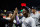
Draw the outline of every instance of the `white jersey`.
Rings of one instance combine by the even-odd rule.
[[[19,22],[22,22],[22,27],[36,27],[34,19],[32,17],[28,17],[28,18],[23,17],[22,20],[21,18]]]
[[[7,17],[8,18],[4,18],[7,20],[11,20],[11,18]]]
[[[33,19],[34,17],[34,19],[36,23],[36,25],[40,22],[38,22],[40,15],[37,11],[34,15],[32,12],[30,15]]]
[[[8,20],[12,20],[11,19],[10,17],[8,17],[4,19]],[[5,23],[5,27],[9,27],[9,25],[10,23],[6,24]]]

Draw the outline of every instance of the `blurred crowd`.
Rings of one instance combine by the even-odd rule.
[[[0,13],[0,27],[40,27],[40,11],[37,11],[37,8],[35,7],[30,8],[26,7],[22,7],[22,10],[20,12],[17,8],[17,6],[14,11],[1,12]]]

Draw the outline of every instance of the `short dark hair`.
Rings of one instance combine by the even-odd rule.
[[[21,8],[24,9],[28,12],[26,13],[30,13],[29,12],[28,8],[24,7]]]

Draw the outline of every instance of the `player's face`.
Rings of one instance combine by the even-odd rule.
[[[23,9],[23,14],[27,13],[25,11],[27,10]]]
[[[23,16],[25,13],[25,16],[27,12],[24,8],[23,10]]]
[[[32,8],[32,12],[35,12],[37,10],[33,9]]]
[[[11,18],[12,14],[12,13],[10,13],[9,15]]]

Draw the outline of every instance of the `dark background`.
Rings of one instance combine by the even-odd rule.
[[[21,3],[26,3],[28,7],[30,7],[34,6],[40,8],[40,0],[0,0],[0,9],[2,10],[6,9],[7,10],[14,10],[16,6],[17,8],[18,6],[19,11],[21,8]]]

